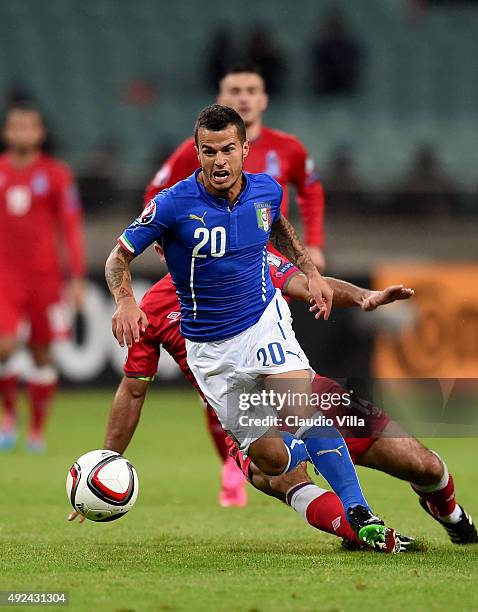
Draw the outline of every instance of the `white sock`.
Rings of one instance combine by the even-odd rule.
[[[57,371],[54,366],[50,365],[40,367],[34,366],[28,371],[27,380],[28,382],[39,385],[50,385],[56,383],[58,379],[58,375]]]
[[[328,491],[323,489],[314,484],[306,484],[293,493],[290,497],[289,503],[291,507],[303,517],[307,522],[307,518],[306,514],[309,504],[320,496]],[[289,494],[287,496],[289,499]]]
[[[459,522],[459,521],[462,517],[462,511],[459,505],[457,504],[456,504],[455,508],[451,514],[447,516],[443,516],[439,517],[441,521],[442,521],[453,524]]]

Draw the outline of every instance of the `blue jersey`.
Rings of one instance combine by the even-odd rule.
[[[282,189],[270,175],[244,173],[246,184],[234,206],[224,199],[211,195],[197,179],[200,169],[192,175],[158,194],[143,211],[141,215],[118,239],[122,247],[136,256],[156,240],[164,250],[165,258],[176,288],[181,308],[181,334],[192,341],[218,341],[237,335],[258,321],[275,292],[270,277],[267,260],[267,245],[272,224],[279,219]]]

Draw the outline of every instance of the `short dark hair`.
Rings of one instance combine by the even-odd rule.
[[[267,94],[267,84],[264,75],[260,69],[256,66],[252,64],[242,63],[238,63],[240,64],[235,64],[230,67],[224,72],[219,80],[218,85],[218,89],[220,90],[222,81],[231,75],[244,74],[242,73],[252,74],[258,76],[261,80],[263,84],[264,90]]]
[[[199,114],[195,126],[194,134],[196,145],[198,144],[198,132],[201,128],[213,131],[221,131],[225,129],[230,125],[235,125],[241,143],[244,143],[246,139],[246,128],[244,122],[238,113],[230,107],[215,104],[205,107]]]
[[[37,104],[32,100],[28,98],[17,98],[10,101],[7,105],[5,112],[5,116],[14,111],[27,112],[36,112],[43,120],[43,114],[41,110]]]
[[[43,116],[43,114],[40,109],[32,100],[26,99],[14,99],[8,104],[3,113],[2,121],[2,125],[5,125],[10,114],[14,112],[32,112],[37,113],[40,119],[43,124],[45,123]]]
[[[237,63],[230,66],[225,70],[221,77],[221,80],[230,75],[235,74],[248,73],[255,74],[264,80],[264,76],[258,66],[250,63]]]

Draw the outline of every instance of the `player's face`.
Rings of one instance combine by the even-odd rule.
[[[258,75],[253,73],[243,72],[245,73],[229,74],[221,81],[218,99],[219,104],[234,108],[240,115],[247,127],[260,120],[268,104],[268,97],[265,91],[264,80]]]
[[[12,110],[7,117],[4,129],[4,138],[7,149],[23,152],[27,152],[39,149],[44,141],[46,133],[40,114],[36,111],[32,110]]]
[[[229,191],[241,178],[244,159],[248,153],[248,142],[241,143],[236,126],[230,125],[220,131],[212,131],[203,128],[199,129],[197,138],[198,142],[196,149],[203,173],[204,183],[207,189],[219,193]]]

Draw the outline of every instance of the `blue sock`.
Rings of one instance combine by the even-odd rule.
[[[300,433],[300,437],[305,443],[309,459],[339,497],[346,512],[352,507],[360,505],[370,508],[362,492],[354,466],[344,439],[336,428],[324,426],[314,426]]]
[[[302,462],[309,461],[309,457],[305,442],[298,439],[288,432],[280,432],[286,447],[289,453],[290,460],[288,466],[285,468],[283,473],[289,472]]]

